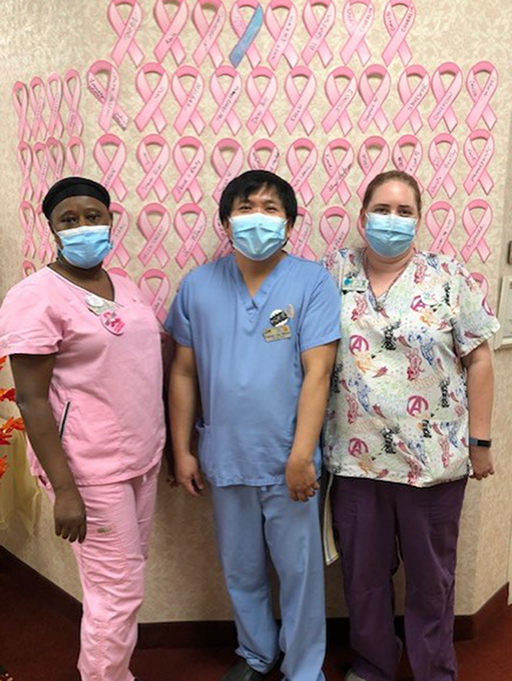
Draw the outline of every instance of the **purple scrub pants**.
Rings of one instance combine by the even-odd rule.
[[[352,670],[365,681],[393,681],[403,648],[394,629],[394,602],[392,577],[398,566],[400,554],[404,563],[406,578],[406,591],[404,616],[407,651],[415,681],[456,681],[457,666],[453,642],[455,566],[459,523],[466,483],[465,479],[424,488],[416,488],[401,484],[336,476],[332,488],[332,504],[335,530],[341,551],[345,593],[350,619],[351,645],[356,655]]]

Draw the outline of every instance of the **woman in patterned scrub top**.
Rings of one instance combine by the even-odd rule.
[[[491,352],[487,342],[499,326],[479,287],[462,264],[444,255],[416,251],[413,240],[421,217],[421,196],[416,180],[403,172],[391,171],[377,176],[368,186],[360,213],[368,246],[363,249],[342,249],[325,263],[340,288],[342,335],[333,379],[325,433],[324,455],[327,469],[333,476],[331,497],[335,532],[341,550],[346,598],[351,622],[351,643],[356,656],[347,681],[393,681],[403,648],[394,630],[392,578],[402,557],[406,574],[405,624],[408,655],[416,681],[455,681],[457,673],[453,637],[456,548],[463,497],[468,475],[480,480],[494,473],[490,444],[493,379]]]

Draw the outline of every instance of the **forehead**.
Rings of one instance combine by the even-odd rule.
[[[88,210],[97,210],[103,212],[108,212],[108,210],[104,203],[93,197],[84,195],[68,197],[57,204],[53,210],[51,216],[52,219],[56,219],[68,212],[74,212],[78,213]]]
[[[259,188],[249,192],[247,196],[239,196],[235,198],[234,203],[239,204],[245,201],[272,202],[282,205],[282,203],[278,193],[275,187],[263,186]]]
[[[391,180],[376,188],[369,203],[373,205],[380,204],[395,204],[416,206],[416,200],[414,192],[411,186],[399,180]]]

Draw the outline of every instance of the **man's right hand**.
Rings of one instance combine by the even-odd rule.
[[[174,472],[177,483],[185,488],[189,494],[198,498],[204,489],[204,484],[199,467],[198,459],[190,453],[175,457],[175,468]]]
[[[86,509],[79,491],[75,488],[70,488],[63,490],[55,491],[54,515],[56,535],[73,542],[77,540],[80,544],[85,540],[86,534]]]

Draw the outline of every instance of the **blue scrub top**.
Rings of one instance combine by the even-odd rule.
[[[298,405],[303,379],[301,352],[340,339],[340,296],[333,279],[321,265],[289,255],[282,259],[264,281],[252,299],[232,254],[193,270],[183,280],[164,326],[177,342],[194,350],[201,396],[203,418],[197,426],[200,434],[199,453],[202,469],[211,483],[217,486],[240,484],[261,486],[284,483],[285,469],[294,438]],[[318,444],[314,463],[320,473],[320,452]]]

